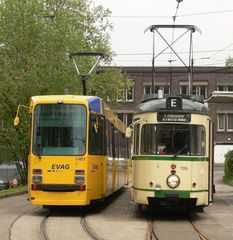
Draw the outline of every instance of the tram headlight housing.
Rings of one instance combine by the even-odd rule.
[[[172,174],[168,176],[166,181],[168,186],[171,188],[176,188],[178,187],[180,183],[180,179],[177,175],[173,174]]]
[[[36,175],[32,177],[32,182],[36,184],[42,183],[43,179],[42,176]]]
[[[84,184],[85,182],[85,177],[83,176],[75,176],[74,181],[76,184]]]

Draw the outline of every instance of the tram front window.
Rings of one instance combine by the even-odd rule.
[[[70,104],[42,104],[36,106],[35,110],[34,119],[34,130],[33,145],[32,147],[34,155],[84,155],[86,151],[86,108],[84,105]]]
[[[201,156],[205,155],[205,130],[204,126],[199,125],[181,124],[146,124],[142,127],[141,140],[141,154],[150,155],[194,155]]]

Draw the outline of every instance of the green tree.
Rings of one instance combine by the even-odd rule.
[[[0,143],[19,167],[19,172],[23,181],[26,182],[26,175],[28,148],[28,136],[29,116],[27,111],[20,111],[20,118],[21,121],[20,128],[14,129],[13,122],[18,104],[28,105],[30,97],[34,95],[59,94],[63,94],[65,88],[69,89],[70,94],[82,94],[81,82],[78,78],[72,62],[65,58],[66,53],[75,51],[84,52],[102,52],[105,56],[105,64],[109,63],[112,55],[109,43],[109,31],[113,28],[106,17],[111,13],[100,6],[95,6],[92,0],[0,0],[0,86],[0,121],[4,123],[0,130]],[[104,98],[107,96],[116,96],[119,91],[125,84],[125,77],[117,70],[112,70],[97,74],[93,74],[88,81],[88,94],[94,94]],[[78,63],[82,72],[88,72],[93,63],[94,59],[81,59]]]
[[[226,64],[225,62],[226,67],[233,67],[233,58],[229,56],[226,60]]]

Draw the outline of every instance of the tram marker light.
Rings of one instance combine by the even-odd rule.
[[[41,175],[42,173],[42,169],[33,169],[33,174],[36,174]]]
[[[175,164],[171,164],[171,168],[174,169],[176,169],[176,165]]]
[[[171,174],[174,175],[176,174],[176,170],[171,170]]]
[[[149,187],[153,187],[154,186],[154,182],[152,181],[149,182]]]
[[[192,184],[193,189],[194,188],[196,187],[196,183],[194,181]]]
[[[62,101],[61,99],[56,102],[59,104],[63,104],[63,99]]]
[[[83,169],[75,169],[75,175],[85,175],[85,170]]]

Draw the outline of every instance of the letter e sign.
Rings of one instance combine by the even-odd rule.
[[[168,97],[166,100],[166,109],[171,110],[182,110],[182,98],[180,97]]]

